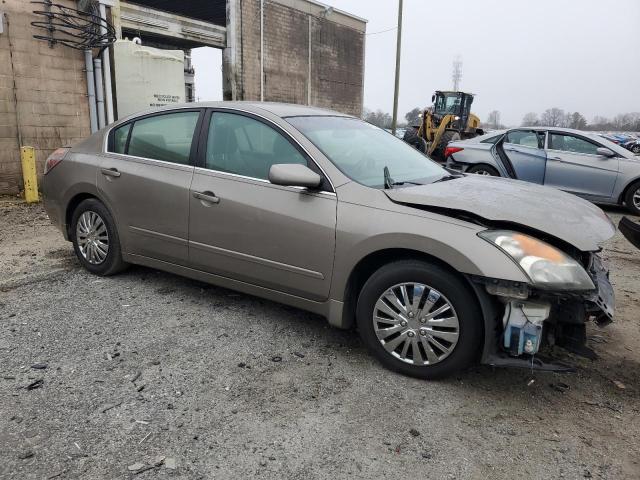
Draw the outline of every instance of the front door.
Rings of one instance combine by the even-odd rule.
[[[563,132],[556,132],[550,131],[547,149],[548,158],[545,185],[554,187],[583,196],[592,197],[608,198],[612,195],[619,169],[619,157],[609,157],[597,154],[597,149],[601,146],[594,141],[580,136]]]
[[[195,147],[192,153],[192,142],[201,110],[185,110],[142,117],[117,128],[110,134],[108,151],[101,160],[97,176],[97,185],[108,205],[113,211],[124,252],[185,265],[188,260],[188,244],[189,188],[192,180],[194,168],[190,159],[195,157]]]
[[[318,191],[273,185],[267,180],[271,164],[298,163],[317,168],[311,159],[277,127],[261,119],[246,115],[217,111],[212,113],[209,123],[206,145],[201,144],[200,166],[196,168],[191,188],[189,230],[189,256],[191,267],[252,284],[315,300],[328,299],[334,256],[337,200],[328,182]]]
[[[543,148],[544,144],[544,132],[532,130],[511,130],[506,134],[502,144],[498,145],[497,148],[502,148],[507,160],[511,165],[516,175],[517,179],[534,183],[542,184],[544,181],[546,158],[545,152]]]

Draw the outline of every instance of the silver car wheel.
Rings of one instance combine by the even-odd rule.
[[[76,226],[76,239],[79,251],[85,260],[92,264],[97,265],[102,263],[106,259],[109,249],[109,237],[105,222],[96,212],[90,211],[85,211],[78,219]]]
[[[636,209],[640,210],[640,188],[637,188],[633,195],[633,203]]]
[[[478,170],[474,172],[475,174],[480,175],[487,176],[491,176],[491,173],[485,170]]]
[[[452,304],[443,294],[428,286],[420,283],[402,283],[389,288],[380,296],[375,305],[372,319],[375,333],[379,341],[387,352],[403,362],[414,365],[431,365],[441,362],[453,352],[458,342],[460,329],[458,317]]]

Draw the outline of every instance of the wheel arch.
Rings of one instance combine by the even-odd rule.
[[[65,203],[64,220],[65,229],[64,233],[67,240],[70,240],[71,236],[71,221],[74,211],[82,201],[89,199],[95,199],[101,202],[115,220],[113,209],[110,206],[99,194],[97,190],[85,189],[73,193]]]
[[[618,204],[622,205],[625,200],[625,198],[631,187],[635,185],[640,184],[640,176],[639,176],[627,182],[627,183],[620,194],[618,198]]]
[[[468,276],[461,273],[448,263],[428,253],[408,248],[388,248],[370,252],[358,261],[349,274],[344,291],[344,305],[342,311],[341,328],[353,328],[355,321],[355,315],[357,302],[360,292],[366,281],[376,270],[387,264],[400,260],[421,260],[438,266],[457,276],[469,285],[471,293],[476,297],[479,307],[483,312],[483,326],[486,330],[487,315],[483,306],[488,300],[480,297],[484,293],[475,287]]]

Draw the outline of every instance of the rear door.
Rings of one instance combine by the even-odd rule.
[[[284,163],[301,163],[323,175],[313,161],[286,133],[270,122],[255,116],[227,111],[215,111],[210,113],[203,128],[209,134],[200,144],[199,165],[195,171],[191,189],[189,228],[189,257],[192,267],[230,278],[318,301],[328,298],[334,259],[337,198],[326,177],[319,191],[273,185],[268,180],[270,165]]]
[[[534,183],[543,184],[544,180],[546,160],[546,154],[544,150],[544,144],[545,132],[541,131],[521,129],[508,131],[500,145],[497,145],[498,152],[506,164],[507,170],[510,170],[509,165],[518,179]]]
[[[572,133],[550,131],[547,149],[548,157],[545,184],[554,187],[583,196],[608,198],[612,195],[619,169],[619,160],[618,156],[610,157],[597,154],[597,148],[602,146],[593,140]]]
[[[98,187],[114,215],[125,253],[133,254],[185,265],[188,260],[188,235],[189,189],[193,177],[196,143],[194,139],[202,109],[189,109],[149,115],[138,118],[113,130],[109,136],[108,151],[101,160],[97,178]]]

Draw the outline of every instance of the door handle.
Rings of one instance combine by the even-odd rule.
[[[193,197],[202,201],[217,204],[220,202],[220,198],[215,196],[216,195],[212,192],[207,191],[205,192],[193,192]]]
[[[106,169],[108,168],[101,168],[101,173],[106,176],[113,177],[121,177],[121,173],[115,168]]]
[[[555,157],[549,157],[549,160],[557,161],[559,162],[563,162],[562,158],[557,156]]]

